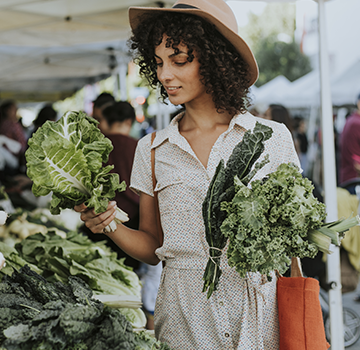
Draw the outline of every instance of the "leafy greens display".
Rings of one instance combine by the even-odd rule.
[[[171,350],[167,345],[147,336],[144,330],[138,334],[134,332],[131,325],[117,309],[113,309],[94,299],[90,287],[79,277],[70,276],[68,285],[61,282],[49,282],[25,265],[19,271],[15,269],[11,276],[5,276],[0,284],[0,348],[8,350],[42,350],[46,349],[61,350],[105,350],[109,349],[120,350]]]
[[[84,235],[74,232],[67,232],[66,238],[62,238],[53,231],[49,230],[45,235],[40,233],[28,237],[15,245],[15,248],[10,247],[0,241],[0,250],[5,256],[7,264],[0,272],[0,281],[2,276],[11,275],[13,268],[19,269],[25,265],[29,265],[31,269],[45,277],[47,281],[52,282],[59,281],[66,284],[70,276],[79,277],[87,283],[95,294],[100,295],[106,294],[117,296],[135,296],[141,299],[141,284],[138,276],[132,269],[124,264],[124,259],[118,259],[117,254],[105,245],[105,241],[101,242],[93,242]],[[146,322],[145,314],[140,308],[134,309],[122,308],[121,311],[136,328],[142,328]]]
[[[276,171],[261,179],[250,182],[258,170],[266,164],[268,158],[265,156],[263,162],[256,162],[264,150],[264,142],[272,136],[272,128],[257,123],[253,131],[247,131],[242,140],[235,148],[225,168],[221,160],[209,187],[203,206],[203,213],[206,236],[210,249],[210,257],[204,273],[204,292],[208,289],[208,299],[217,288],[221,274],[220,263],[222,251],[229,239],[227,252],[228,264],[236,269],[242,278],[249,272],[259,272],[271,279],[270,271],[277,270],[282,274],[287,270],[292,257],[314,257],[319,250],[330,254],[330,244],[340,245],[344,232],[360,223],[359,216],[324,224],[326,209],[324,204],[319,202],[313,195],[314,187],[309,179],[304,178],[295,164],[281,164]]]
[[[110,140],[104,136],[97,127],[97,121],[82,112],[67,112],[56,122],[48,121],[35,132],[28,142],[29,147],[26,152],[27,174],[33,182],[32,190],[35,196],[44,196],[52,192],[51,207],[51,214],[59,214],[61,209],[68,208],[84,203],[98,213],[106,211],[109,200],[115,197],[115,191],[124,191],[126,187],[125,182],[120,183],[118,174],[110,173],[114,166],[103,167],[103,163],[107,162],[109,154],[113,148]],[[115,219],[107,229],[110,233],[116,229],[116,222],[124,222],[128,220],[127,214],[118,208]]]

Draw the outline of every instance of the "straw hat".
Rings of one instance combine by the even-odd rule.
[[[249,86],[253,85],[256,81],[258,77],[258,67],[253,54],[246,42],[238,35],[238,27],[236,19],[230,7],[222,0],[177,0],[172,8],[131,7],[129,9],[129,18],[132,31],[139,25],[141,16],[145,14],[158,14],[164,12],[173,12],[193,14],[203,18],[214,25],[221,34],[231,43],[249,65],[249,71],[248,76],[250,81]]]

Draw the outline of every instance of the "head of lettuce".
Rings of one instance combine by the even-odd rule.
[[[50,204],[50,210],[52,214],[59,214],[61,209],[70,208],[83,203],[90,208],[94,208],[96,214],[103,212],[107,209],[109,200],[115,197],[115,191],[124,191],[126,187],[125,182],[120,183],[118,174],[110,173],[114,166],[102,166],[107,162],[109,154],[113,148],[111,141],[105,137],[97,127],[97,121],[83,112],[66,112],[57,122],[48,121],[35,132],[28,142],[29,147],[26,153],[27,176],[33,181],[32,190],[35,196],[44,196],[52,192],[52,198]],[[114,221],[107,227],[108,232],[116,230],[116,222],[124,222],[128,220],[127,214],[118,208]]]

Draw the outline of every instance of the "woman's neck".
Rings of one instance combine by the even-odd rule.
[[[184,115],[180,122],[180,131],[184,131],[184,132],[196,129],[206,131],[221,126],[229,125],[231,118],[232,120],[233,115],[231,115],[227,112],[219,113],[216,109],[213,103],[209,104],[205,104],[201,106],[186,105]]]

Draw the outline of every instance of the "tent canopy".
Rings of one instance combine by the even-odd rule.
[[[100,1],[72,0],[0,0],[0,99],[13,98],[20,100],[41,100],[55,101],[70,95],[85,85],[99,80],[108,77],[121,62],[127,62],[131,59],[127,55],[126,41],[130,33],[127,11],[129,6],[140,6],[167,7],[173,4],[173,0],[154,1],[144,0],[104,0]]]
[[[279,103],[289,108],[304,108],[320,105],[320,74],[318,70],[314,70],[298,79],[292,82],[287,81],[286,77],[279,76],[265,84],[253,92],[253,99],[255,104],[262,104]],[[360,91],[360,59],[357,59],[354,63],[343,72],[335,76],[332,76],[330,80],[331,86],[331,95],[333,106],[351,106],[355,104]]]

